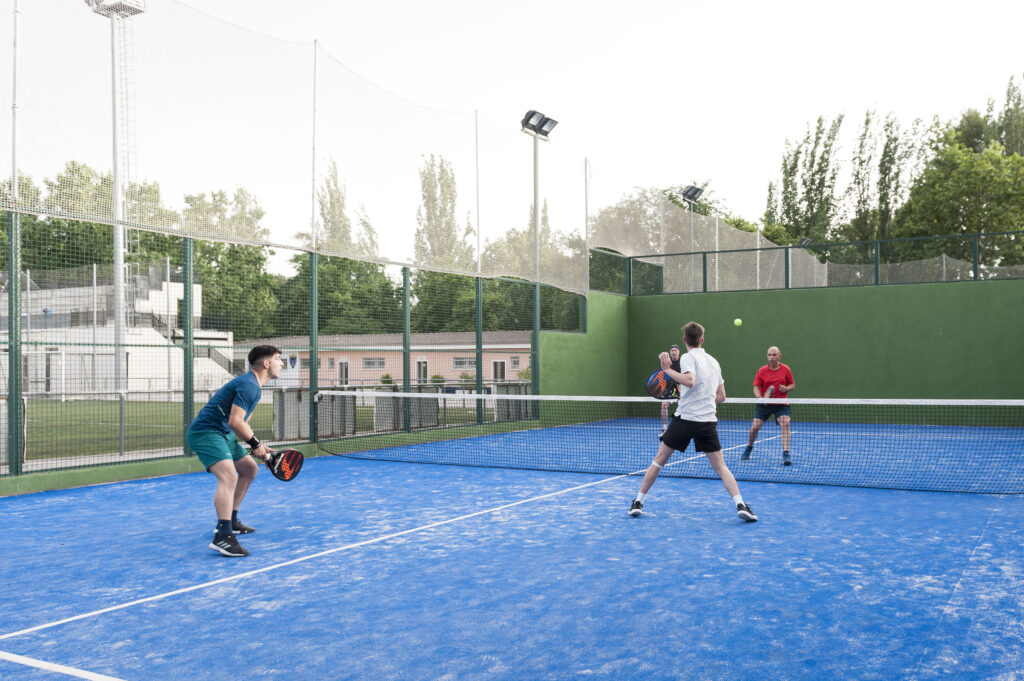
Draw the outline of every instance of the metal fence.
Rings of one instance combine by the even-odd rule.
[[[631,295],[860,286],[1024,278],[1024,231],[994,233],[783,246],[767,248],[646,255],[627,258],[606,252],[591,260],[592,276],[596,264],[602,270],[596,281],[604,290]]]

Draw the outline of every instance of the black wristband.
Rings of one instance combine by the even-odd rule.
[[[254,435],[246,441],[252,449],[255,450],[261,446],[261,441]]]

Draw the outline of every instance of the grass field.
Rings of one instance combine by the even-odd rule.
[[[66,401],[29,399],[27,405],[26,459],[37,459],[109,453],[117,453],[119,449],[119,402],[107,400],[84,400]],[[125,401],[124,406],[124,434],[126,451],[174,448],[182,448],[182,437],[185,426],[182,405],[177,402],[155,402]],[[259,404],[250,421],[259,437],[266,439],[272,438],[273,404]],[[205,403],[196,403],[194,413],[198,413]]]

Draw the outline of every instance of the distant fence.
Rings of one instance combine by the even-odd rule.
[[[604,251],[592,251],[591,256],[591,289],[631,295],[644,295],[725,291],[855,286],[1024,278],[1024,231],[784,246],[765,248],[646,255],[627,257]]]

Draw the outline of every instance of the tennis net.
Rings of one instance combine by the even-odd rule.
[[[718,407],[718,432],[727,464],[738,480],[978,493],[1024,493],[1024,400],[729,399]],[[319,445],[324,453],[374,460],[610,474],[639,474],[646,469],[657,449],[662,428],[661,401],[646,397],[594,397],[323,391],[317,396]],[[742,458],[757,403],[789,405],[791,412],[791,465],[783,465],[783,431],[774,418],[767,419],[748,460]],[[695,452],[692,443],[685,453],[675,453],[661,475],[700,478],[717,478],[705,457]]]

